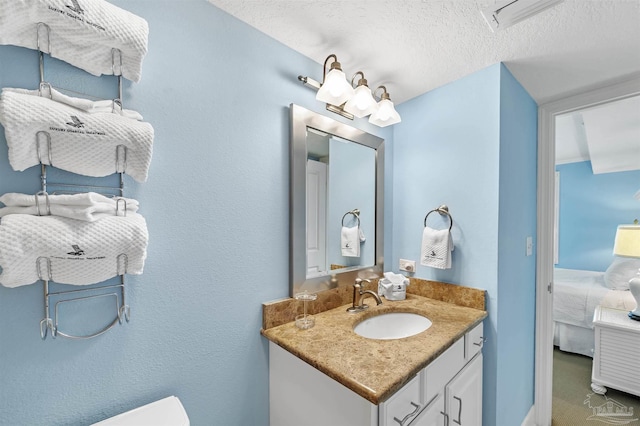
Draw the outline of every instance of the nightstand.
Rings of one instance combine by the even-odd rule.
[[[605,394],[608,386],[640,397],[640,321],[635,321],[629,318],[627,311],[619,310],[598,306],[595,311],[593,320],[595,340],[591,387],[594,392],[600,394]]]

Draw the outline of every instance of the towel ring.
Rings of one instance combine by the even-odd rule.
[[[344,226],[344,221],[347,215],[351,214],[352,215],[356,218],[358,224],[358,228],[360,225],[360,221],[359,216],[360,212],[359,209],[355,209],[353,210],[348,212],[343,215],[341,223],[342,223],[342,226]]]
[[[427,219],[430,214],[434,212],[438,212],[439,214],[448,216],[450,222],[449,231],[451,231],[453,224],[453,220],[451,215],[448,210],[448,207],[445,205],[441,205],[441,206],[428,212],[424,219],[424,225],[426,228],[427,224],[426,226]]]

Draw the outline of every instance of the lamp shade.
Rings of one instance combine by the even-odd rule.
[[[616,234],[614,248],[614,255],[625,257],[640,258],[640,225],[619,225]]]
[[[324,82],[318,91],[316,97],[317,100],[337,106],[344,104],[349,99],[353,96],[354,92],[353,88],[346,79],[344,72],[334,67],[326,76]]]
[[[359,118],[361,118],[371,114],[377,109],[377,103],[373,97],[372,93],[369,87],[365,85],[359,85],[355,90],[354,94],[347,102],[344,107],[344,110]]]
[[[369,117],[369,122],[380,127],[385,127],[389,125],[395,124],[401,121],[401,119],[399,115],[395,109],[393,102],[388,99],[383,98],[378,104],[378,109]]]

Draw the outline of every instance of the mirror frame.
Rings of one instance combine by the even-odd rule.
[[[314,293],[338,287],[352,285],[357,277],[375,279],[382,276],[384,252],[384,139],[335,120],[308,110],[292,103],[290,109],[290,272],[290,297],[304,290]],[[375,188],[375,246],[374,265],[364,266],[356,266],[330,271],[329,275],[320,276],[307,279],[306,184],[306,176],[307,150],[306,139],[307,127],[353,142],[372,148],[376,151]]]

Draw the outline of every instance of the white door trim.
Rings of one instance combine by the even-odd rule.
[[[640,76],[635,76],[627,80],[538,106],[538,137],[537,224],[536,298],[535,398],[534,402],[535,424],[539,426],[547,426],[551,425],[552,403],[553,342],[553,322],[552,317],[553,303],[551,290],[553,273],[553,241],[555,190],[555,119],[558,115],[640,94]]]

